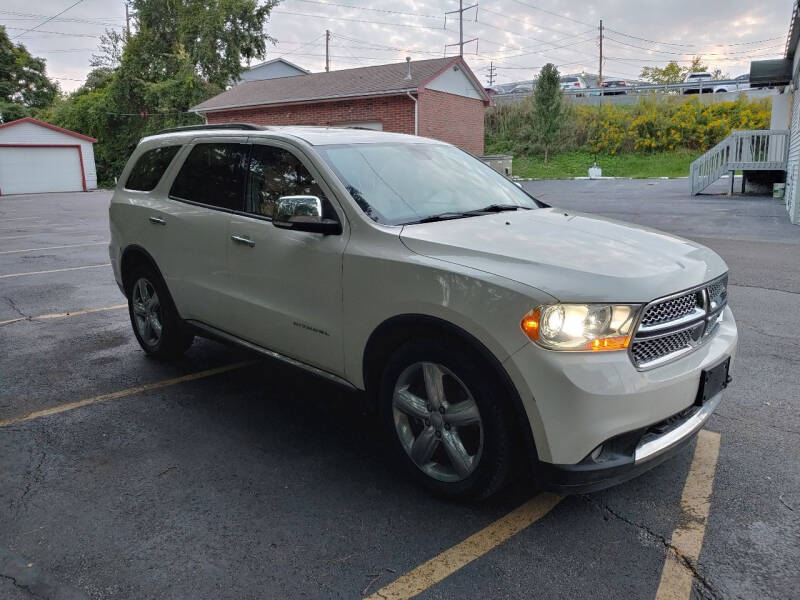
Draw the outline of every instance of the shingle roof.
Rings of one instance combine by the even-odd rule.
[[[416,91],[430,79],[445,69],[448,65],[457,62],[458,58],[449,57],[415,61],[411,61],[411,79],[406,79],[408,68],[407,62],[364,67],[255,81],[244,82],[194,107],[192,111],[203,112],[223,109],[352,97],[379,95]]]

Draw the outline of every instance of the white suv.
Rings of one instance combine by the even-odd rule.
[[[196,334],[244,346],[366,393],[375,403],[400,462],[430,490],[450,498],[481,498],[498,490],[520,464],[544,487],[568,492],[599,489],[627,479],[659,463],[689,442],[719,403],[737,341],[736,324],[727,303],[727,266],[716,253],[691,241],[615,221],[548,207],[467,153],[445,143],[414,136],[336,128],[227,126],[176,129],[142,140],[121,175],[110,206],[110,256],[117,282],[128,299],[133,330],[143,349],[154,356],[173,357],[185,351]]]

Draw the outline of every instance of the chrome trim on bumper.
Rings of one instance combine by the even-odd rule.
[[[720,402],[722,397],[721,391],[709,400],[696,412],[683,423],[674,429],[664,434],[640,443],[635,449],[634,458],[634,464],[642,463],[664,453],[701,429]]]

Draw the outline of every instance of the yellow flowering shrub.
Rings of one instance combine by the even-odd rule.
[[[743,94],[737,100],[704,104],[697,98],[687,100],[675,98],[645,99],[634,105],[605,104],[598,106],[575,105],[571,107],[559,150],[587,150],[592,152],[614,154],[636,151],[640,152],[672,150],[681,148],[705,151],[729,135],[732,130],[769,128],[771,112],[771,99],[749,100]],[[515,150],[528,147],[526,140],[530,130],[530,106],[514,105],[490,109],[487,113],[486,124],[487,145]]]

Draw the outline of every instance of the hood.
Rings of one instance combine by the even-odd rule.
[[[655,230],[600,217],[552,208],[500,213],[424,224],[405,226],[400,234],[402,242],[415,253],[491,273],[537,288],[564,302],[645,302],[701,284],[725,272],[727,265],[715,252],[699,244]]]

